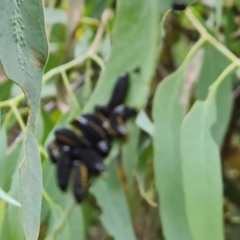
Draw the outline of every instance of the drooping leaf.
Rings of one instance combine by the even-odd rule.
[[[0,26],[1,30],[0,45],[0,60],[6,75],[21,87],[26,97],[30,112],[26,137],[25,157],[20,169],[21,193],[21,197],[23,216],[23,223],[26,239],[29,240],[37,239],[40,223],[41,197],[42,186],[41,179],[41,168],[36,139],[35,134],[35,124],[38,108],[41,90],[41,84],[43,68],[47,57],[47,43],[45,31],[43,9],[43,4],[41,0],[29,1],[16,0],[14,1],[3,1],[1,5],[0,16]]]
[[[220,160],[218,147],[211,135],[210,129],[215,119],[215,110],[214,105],[206,102],[202,103],[198,102],[192,109],[185,119],[182,126],[182,147],[181,145],[182,155],[183,181],[186,205],[186,211],[192,236],[194,240],[207,239],[223,239],[222,230],[222,198]]]
[[[203,102],[197,101],[184,120],[182,125],[181,134],[181,151],[183,175],[183,183],[185,196],[187,217],[190,229],[193,239],[224,239],[223,234],[222,217],[222,187],[221,166],[219,142],[222,140],[223,135],[226,130],[227,125],[231,111],[225,106],[231,106],[231,100],[230,96],[231,88],[231,83],[230,78],[225,76],[217,79],[211,87],[207,99]],[[222,103],[224,103],[224,107],[220,108]],[[218,130],[222,134],[217,134]],[[226,117],[222,117],[226,114]]]
[[[159,203],[159,210],[162,221],[164,236],[169,240],[179,239],[184,240],[191,239],[186,216],[185,211],[184,193],[182,183],[181,161],[180,154],[180,133],[181,125],[184,115],[183,107],[180,100],[183,88],[184,76],[186,68],[181,66],[175,73],[171,75],[160,84],[155,94],[153,105],[153,113],[154,129],[155,129],[153,137],[154,155],[154,164],[155,178],[157,190],[160,196]]]

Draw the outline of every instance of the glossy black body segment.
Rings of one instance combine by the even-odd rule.
[[[101,106],[97,105],[95,106],[95,110],[96,112],[100,112],[102,114],[106,117],[110,117],[108,116],[110,115],[112,110],[117,106],[123,103],[127,94],[127,93],[129,86],[129,75],[128,73],[124,73],[119,77],[115,86],[111,97],[109,103],[105,106]]]
[[[129,75],[128,73],[124,73],[119,77],[115,86],[110,100],[108,105],[111,110],[112,110],[117,106],[123,103],[127,94],[129,86]]]
[[[125,126],[124,125],[125,121],[130,118],[136,116],[137,113],[136,110],[123,105],[118,105],[113,111],[110,116],[110,123],[111,127],[115,132],[115,136],[118,137],[122,136],[126,136],[127,132],[127,130]]]
[[[82,137],[79,136],[72,131],[68,129],[64,128],[62,128],[55,130],[55,136],[57,141],[65,145],[67,145],[73,147],[91,147],[91,142],[89,142],[86,138]]]
[[[76,160],[73,162],[73,191],[75,198],[78,203],[82,202],[82,200],[86,197],[88,190],[88,172],[87,168],[84,163]]]
[[[71,167],[70,152],[71,150],[69,146],[63,146],[62,149],[61,154],[57,162],[57,167],[56,172],[58,185],[62,191],[66,191],[68,184],[70,175]]]
[[[186,9],[187,5],[183,2],[179,0],[175,0],[173,3],[172,8],[177,11],[184,11]]]
[[[72,157],[70,158],[77,159],[78,159],[85,164],[87,168],[90,175],[98,175],[104,172],[105,170],[105,168],[103,164],[101,156],[98,154],[92,149],[74,149],[71,154]]]
[[[80,115],[83,117],[99,126],[104,132],[107,136],[108,133],[107,131],[108,125],[108,119],[100,114],[96,115],[97,114],[82,114],[84,115]]]
[[[109,143],[108,141],[108,137],[105,131],[93,121],[86,118],[82,116],[79,117],[79,118],[72,121],[71,124],[73,125],[82,131],[86,139],[88,139],[93,145],[94,149],[96,149],[99,153],[101,156],[105,156],[109,153],[110,149]]]
[[[72,121],[71,124],[73,125],[83,132],[84,136],[91,141],[91,142],[96,143],[102,140],[107,140],[107,136],[104,130],[98,125],[93,121],[83,116],[80,116],[79,118]]]

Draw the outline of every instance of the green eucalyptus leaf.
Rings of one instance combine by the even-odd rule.
[[[8,202],[8,203],[18,207],[22,206],[21,205],[20,203],[11,197],[5,192],[0,188],[0,199],[4,200],[4,201]]]
[[[26,240],[33,240],[38,238],[40,222],[41,200],[42,185],[41,178],[41,167],[35,133],[35,124],[38,108],[41,90],[41,85],[43,69],[47,56],[48,48],[45,30],[43,10],[43,4],[41,0],[29,1],[16,0],[14,1],[2,1],[0,13],[0,26],[1,30],[0,45],[0,60],[7,77],[12,80],[20,86],[26,97],[30,111],[26,136],[25,156],[20,168],[21,196],[23,223]]]
[[[197,102],[191,110],[184,120],[182,127],[182,139],[181,146],[184,190],[186,205],[186,211],[191,233],[194,240],[207,239],[223,239],[222,220],[222,196],[221,175],[219,150],[216,143],[211,135],[210,129],[215,121],[216,109],[212,102],[207,101],[203,102]]]
[[[190,240],[191,238],[186,217],[184,195],[182,181],[181,161],[180,154],[180,133],[181,125],[184,115],[183,107],[180,100],[182,95],[184,79],[186,67],[181,67],[176,72],[165,79],[158,87],[154,97],[153,108],[154,133],[153,137],[154,155],[154,164],[155,178],[157,190],[160,196],[159,203],[159,210],[162,221],[164,236],[169,240],[181,239],[182,240]]]
[[[184,120],[182,125],[181,138],[181,149],[183,176],[183,181],[186,204],[186,211],[191,233],[194,240],[207,239],[224,239],[222,219],[223,219],[222,205],[223,206],[222,194],[223,189],[221,172],[220,143],[227,127],[231,111],[231,79],[229,74],[235,66],[231,65],[220,76],[210,87],[207,99],[203,102],[197,101]]]
[[[138,115],[136,119],[136,123],[138,126],[140,128],[151,136],[153,135],[154,129],[153,123],[151,121],[145,112],[146,111],[141,110]]]

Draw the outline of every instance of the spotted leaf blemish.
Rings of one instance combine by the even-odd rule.
[[[26,73],[25,67],[27,62],[23,52],[22,47],[26,45],[26,43],[23,30],[24,30],[24,26],[22,20],[22,18],[20,14],[20,8],[23,2],[23,0],[15,0],[14,3],[15,7],[14,11],[14,15],[12,16],[11,20],[13,27],[13,33],[15,40],[17,43],[17,51],[18,61],[24,74]]]

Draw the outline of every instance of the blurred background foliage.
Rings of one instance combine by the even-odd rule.
[[[170,11],[163,15],[172,5],[172,1],[152,1],[159,4],[159,8],[154,12],[154,7],[136,7],[137,11],[142,11],[141,19],[137,21],[128,13],[120,12],[118,20],[118,1],[112,0],[44,0],[46,30],[49,43],[49,56],[45,67],[40,106],[36,126],[36,132],[42,164],[43,194],[39,240],[46,239],[55,239],[128,240],[135,239],[144,240],[217,239],[240,240],[240,137],[239,133],[240,101],[239,68],[240,46],[240,1],[221,1],[205,0],[194,2],[186,12]],[[122,142],[116,141],[110,154],[105,161],[107,168],[107,173],[91,181],[90,194],[84,202],[79,205],[75,205],[71,192],[61,193],[56,184],[54,167],[49,161],[46,146],[53,138],[53,130],[59,126],[68,126],[69,120],[82,112],[90,112],[95,103],[107,101],[116,78],[122,71],[132,71],[140,66],[140,74],[131,72],[132,86],[127,101],[130,105],[138,108],[139,112],[136,121],[128,122],[129,138]],[[25,239],[22,227],[22,218],[20,204],[18,169],[24,153],[23,131],[26,125],[29,111],[26,102],[22,99],[14,103],[18,109],[1,106],[0,157],[0,239],[7,240]],[[220,181],[216,184],[211,182],[204,190],[205,196],[210,196],[223,182],[224,194],[216,200],[216,205],[222,209],[222,215],[212,219],[202,203],[200,193],[192,197],[191,193],[201,185],[205,171]],[[0,72],[0,96],[2,101],[17,98],[21,93],[21,89]],[[206,106],[214,102],[219,122],[209,127],[197,121],[205,110],[211,112]],[[196,165],[200,175],[187,177],[197,169],[188,168],[191,155],[190,147],[195,150],[196,160],[202,152],[206,152],[203,165]],[[207,150],[212,143],[214,138],[221,158],[214,165],[210,164],[212,151],[209,158]],[[212,221],[217,221],[213,235],[196,230],[208,218]],[[194,201],[202,213],[203,220],[197,219],[191,206],[181,210],[185,195],[187,203]],[[203,144],[198,140],[204,129],[212,134],[212,139],[207,134]],[[125,44],[130,53],[123,57],[121,52]],[[221,230],[221,221],[225,223],[222,236],[216,238]],[[235,64],[225,75],[221,75],[231,63]],[[209,92],[210,85],[216,97],[212,101]],[[183,186],[177,186],[182,178],[181,168],[183,168]],[[152,25],[148,25],[152,21],[153,31],[143,32]],[[131,31],[137,35],[135,39],[128,37]],[[222,168],[222,178],[218,178],[220,164]],[[186,217],[190,229],[183,227]],[[175,159],[180,159],[182,155],[183,162],[174,163]],[[210,197],[209,205],[214,204],[215,199]],[[114,33],[116,44],[114,49],[113,40]],[[197,107],[203,104],[204,111]],[[165,157],[168,162],[160,161]]]

